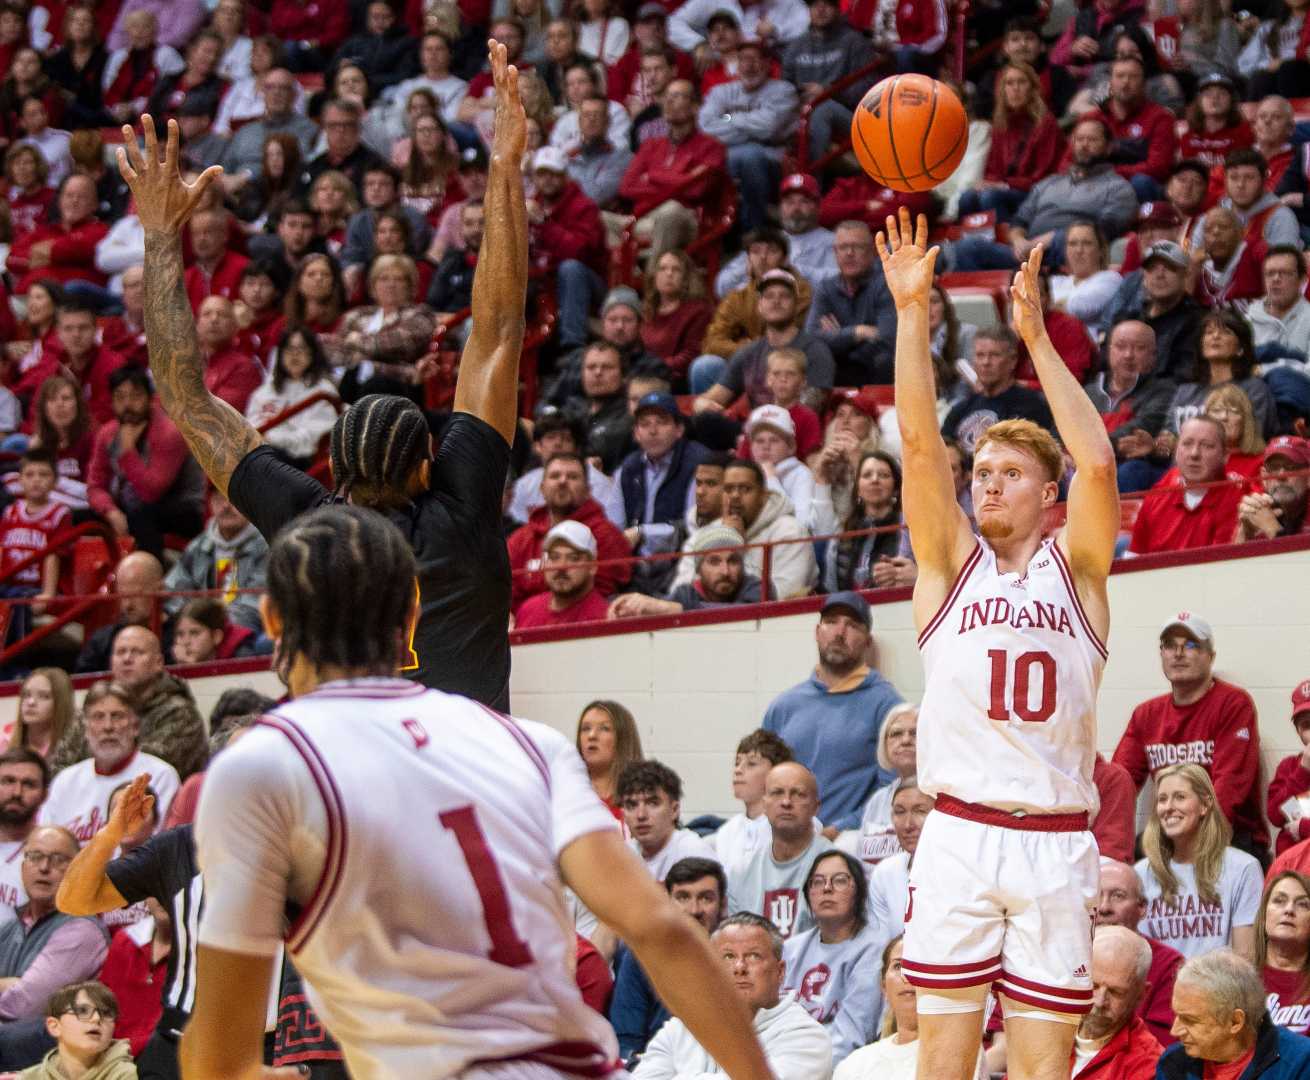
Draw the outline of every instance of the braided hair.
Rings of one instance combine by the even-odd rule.
[[[330,505],[303,515],[279,533],[270,550],[267,567],[267,597],[283,623],[274,666],[285,679],[298,654],[315,667],[336,665],[350,670],[394,674],[416,610],[416,564],[413,552],[399,530],[378,512],[347,505]]]
[[[430,431],[422,411],[409,399],[393,395],[372,394],[361,398],[337,419],[330,436],[330,463],[338,495],[357,504],[382,509],[400,506],[410,502],[406,487],[412,471],[428,457]]]

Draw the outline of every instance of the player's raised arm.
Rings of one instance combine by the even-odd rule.
[[[585,905],[632,948],[661,999],[732,1080],[772,1080],[770,1070],[753,1030],[752,1020],[723,967],[710,948],[708,938],[673,902],[613,831],[584,834],[561,851],[559,862],[563,877]]]
[[[1069,490],[1067,522],[1057,539],[1069,559],[1083,601],[1100,599],[1094,606],[1104,609],[1104,625],[1095,627],[1103,638],[1108,628],[1108,610],[1104,603],[1104,581],[1109,572],[1121,520],[1114,449],[1098,412],[1052,344],[1044,324],[1038,278],[1043,250],[1039,244],[1018,271],[1011,289],[1014,327],[1026,344],[1056,424],[1058,435],[1075,463],[1076,472]]]
[[[902,208],[898,219],[888,216],[885,233],[878,233],[877,246],[887,284],[896,306],[898,323],[895,356],[895,401],[902,442],[902,460],[907,481],[903,490],[904,511],[920,573],[919,581],[928,587],[938,583],[948,586],[975,543],[967,518],[958,505],[949,460],[941,435],[936,406],[937,393],[930,351],[929,306],[938,247],[926,250],[927,222],[922,214],[913,230],[908,210]]]
[[[163,408],[182,433],[190,449],[213,484],[226,496],[230,477],[239,462],[263,440],[239,412],[209,392],[203,381],[204,368],[193,313],[184,285],[181,232],[208,186],[222,174],[221,166],[210,166],[191,185],[183,182],[178,168],[179,130],[176,120],[168,120],[164,158],[161,162],[152,116],[142,116],[144,155],[130,126],[123,127],[125,145],[117,150],[118,166],[132,193],[144,233],[144,318],[150,366]]]
[[[519,364],[525,328],[525,304],[528,258],[528,236],[521,164],[526,141],[526,119],[520,98],[517,69],[508,64],[505,46],[493,40],[489,44],[489,57],[495,84],[495,125],[484,205],[485,230],[472,288],[472,329],[463,351],[454,399],[454,409],[475,415],[500,432],[507,442],[512,442],[516,428]]]

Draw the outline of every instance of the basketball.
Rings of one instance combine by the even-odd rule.
[[[858,161],[867,174],[881,185],[902,192],[924,192],[945,181],[959,165],[967,146],[968,124],[966,113],[956,93],[946,84],[921,74],[901,74],[884,79],[869,90],[856,110],[852,122],[852,142]]]

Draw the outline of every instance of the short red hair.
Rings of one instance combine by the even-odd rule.
[[[1064,471],[1064,459],[1060,444],[1051,433],[1032,421],[1024,419],[1011,419],[997,422],[988,427],[977,441],[974,448],[975,458],[989,443],[1016,448],[1035,459],[1045,468],[1049,481],[1058,482]]]

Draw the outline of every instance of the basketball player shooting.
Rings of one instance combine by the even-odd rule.
[[[987,988],[996,988],[1005,1014],[1009,1075],[1016,1080],[1068,1078],[1076,1024],[1091,1005],[1091,907],[1097,894],[1098,854],[1088,825],[1099,807],[1093,780],[1096,695],[1105,660],[1109,618],[1106,585],[1120,519],[1114,455],[1102,421],[1046,334],[1039,296],[1040,244],[1016,274],[1011,291],[1014,326],[1028,347],[1063,443],[1077,469],[1068,491],[1067,522],[1053,540],[1043,540],[1043,516],[1057,500],[1064,455],[1052,435],[1027,420],[1002,421],[989,427],[976,444],[971,490],[980,537],[959,507],[937,418],[928,311],[937,247],[926,250],[927,222],[902,211],[878,237],[879,254],[898,315],[895,390],[905,469],[904,510],[919,570],[912,602],[927,687],[920,714],[918,773],[921,788],[936,797],[935,811],[925,823],[910,877],[903,968],[917,992],[920,1027],[919,1080],[966,1080],[975,1074]]]

